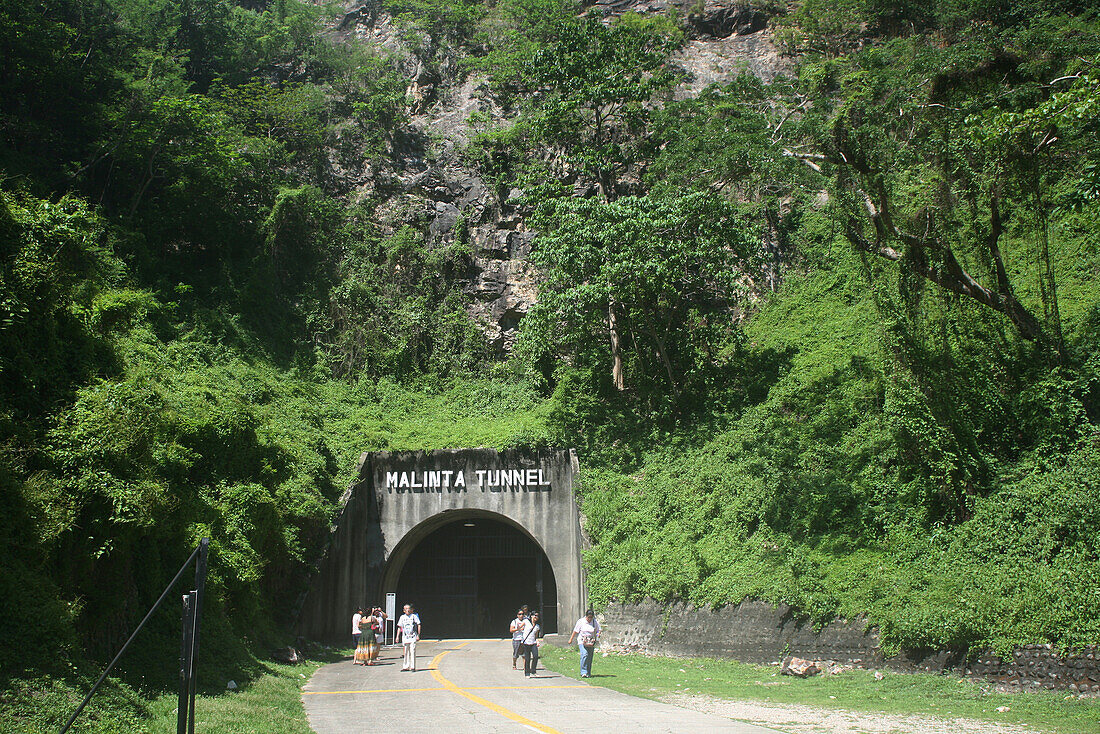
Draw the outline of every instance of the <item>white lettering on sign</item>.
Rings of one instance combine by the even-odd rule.
[[[384,488],[391,493],[420,493],[467,492],[467,483],[464,471],[447,470],[397,471],[386,470],[381,473]],[[473,472],[476,477],[476,487],[483,492],[491,492],[534,493],[551,491],[551,483],[544,469],[478,469]]]

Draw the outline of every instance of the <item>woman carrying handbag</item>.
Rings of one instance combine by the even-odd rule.
[[[580,678],[587,678],[591,676],[591,668],[594,649],[600,633],[600,625],[595,619],[594,610],[590,609],[578,620],[567,644],[572,644],[573,640],[578,638],[580,655]]]

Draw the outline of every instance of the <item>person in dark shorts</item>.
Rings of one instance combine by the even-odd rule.
[[[517,669],[517,662],[522,652],[522,642],[527,622],[525,614],[525,610],[521,609],[516,612],[516,618],[512,620],[509,627],[512,638],[513,653],[512,664],[513,669]]]

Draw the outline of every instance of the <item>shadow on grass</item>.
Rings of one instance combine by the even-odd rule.
[[[307,642],[302,644],[301,651],[302,655],[309,660],[325,664],[335,663],[353,659],[353,651],[350,647],[346,648],[335,648],[310,642]]]

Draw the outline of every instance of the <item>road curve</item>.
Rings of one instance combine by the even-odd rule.
[[[352,731],[431,732],[435,734],[488,734],[494,732],[541,732],[545,734],[624,734],[628,732],[722,732],[732,734],[776,734],[773,730],[623,694],[544,670],[530,678],[512,669],[510,640],[422,641],[418,646],[417,672],[401,672],[401,648],[383,650],[379,666],[355,666],[349,660],[319,668],[303,688],[303,700],[309,723],[318,734],[341,734]]]

